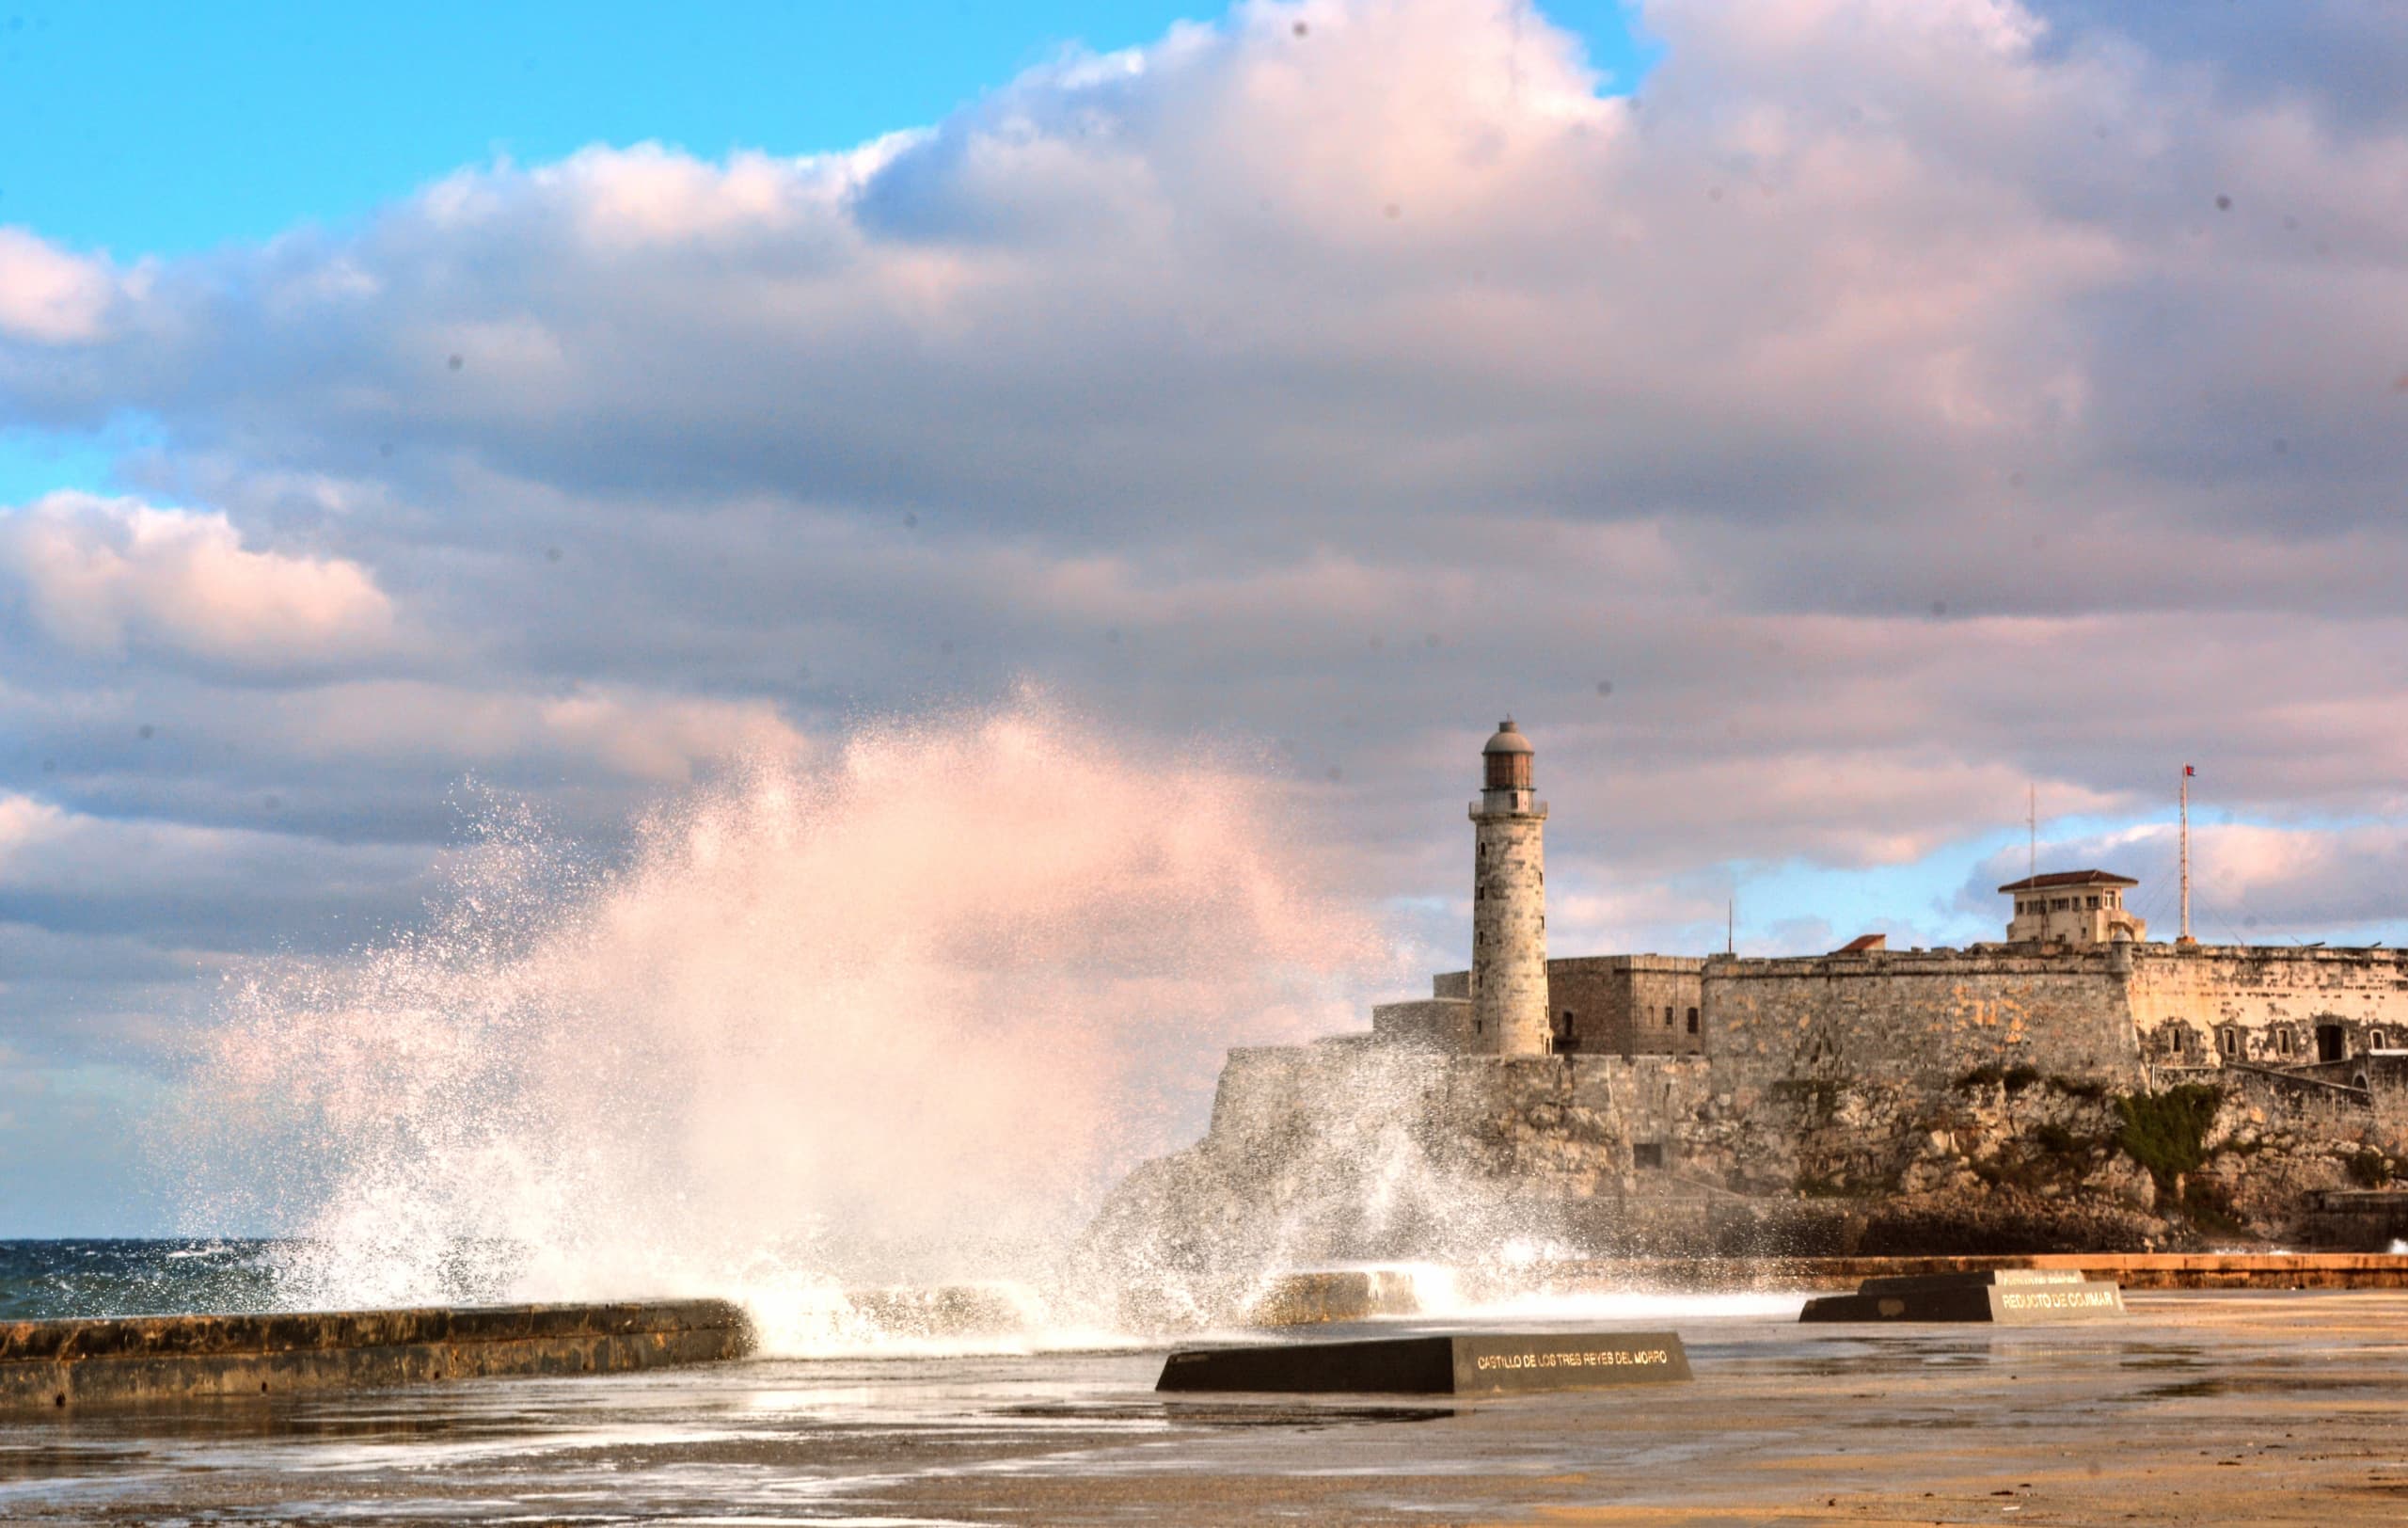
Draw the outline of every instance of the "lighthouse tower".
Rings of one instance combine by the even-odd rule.
[[[1533,747],[1509,717],[1483,747],[1483,789],[1470,810],[1476,839],[1471,1051],[1504,1056],[1538,1056],[1551,1053],[1545,940],[1543,830],[1548,808],[1535,798],[1532,786]]]

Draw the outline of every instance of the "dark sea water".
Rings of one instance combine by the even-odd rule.
[[[273,1303],[272,1242],[261,1240],[0,1240],[0,1320],[248,1311],[267,1308]]]

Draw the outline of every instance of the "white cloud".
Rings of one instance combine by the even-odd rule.
[[[115,655],[138,645],[244,667],[308,669],[385,648],[394,639],[394,608],[364,567],[342,558],[248,549],[225,514],[157,508],[135,500],[61,492],[0,519],[0,574],[22,592],[36,622],[49,637],[79,652]]]
[[[280,743],[297,755],[324,761],[405,759],[444,772],[475,772],[512,761],[589,766],[627,779],[657,785],[684,784],[706,765],[751,758],[799,760],[811,755],[811,744],[767,703],[722,701],[609,687],[581,687],[554,695],[406,680],[344,682],[280,697],[274,706]]]
[[[471,771],[593,828],[734,759],[1038,680],[1111,728],[1261,739],[1377,894],[1421,906],[1455,899],[1471,750],[1508,708],[1537,738],[1559,863],[1585,878],[1566,937],[1712,922],[1719,863],[1849,867],[1931,897],[1933,859],[2020,822],[2028,780],[2053,812],[2147,817],[2181,759],[2213,763],[2222,804],[2313,843],[2398,809],[2408,739],[2398,443],[2408,418],[2408,115],[2367,87],[2408,49],[2408,21],[2345,0],[2309,0],[2269,24],[2244,8],[1997,0],[1652,0],[1642,19],[1668,49],[1637,102],[1602,97],[1573,37],[1510,0],[1254,2],[1141,50],[1044,66],[934,126],[807,159],[594,146],[552,165],[470,167],[358,223],[156,263],[120,290],[107,264],[20,239],[6,247],[73,300],[0,307],[0,395],[13,414],[65,428],[139,411],[163,442],[127,479],[203,512],[67,497],[0,521],[0,716],[18,786],[81,809],[428,843],[445,834],[444,793]],[[2319,901],[2316,874],[2264,871],[2249,895],[2269,928],[2374,915],[2385,859],[2369,848],[2335,874],[2366,895]],[[1829,909],[1741,904],[1766,921]]]
[[[10,867],[47,842],[55,840],[63,830],[67,818],[58,808],[28,795],[0,791],[0,878],[8,875]]]
[[[13,338],[41,345],[86,343],[104,338],[107,314],[118,294],[119,282],[103,260],[77,256],[59,249],[21,228],[0,227],[0,340]]]

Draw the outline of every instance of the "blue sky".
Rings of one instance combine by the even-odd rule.
[[[713,5],[686,11],[613,0],[584,4],[325,6],[230,3],[190,7],[103,0],[31,5],[0,2],[0,222],[25,226],[55,243],[133,258],[180,255],[356,218],[462,167],[498,160],[546,163],[587,145],[656,141],[713,158],[740,148],[788,155],[848,148],[898,129],[925,126],[1069,48],[1111,51],[1154,41],[1178,21],[1217,15],[1212,8],[1138,0],[1028,0],[1005,6],[957,0]],[[145,435],[135,420],[103,437],[10,428],[0,419],[0,503],[67,486],[107,491],[120,453]],[[1546,15],[1580,34],[1609,91],[1638,83],[1662,49],[1635,32],[1619,0],[1566,0]]]
[[[713,157],[740,147],[788,154],[851,147],[885,133],[928,123],[1073,45],[1104,52],[1157,40],[1178,20],[1217,17],[1216,8],[1140,0],[880,0],[875,4],[731,4],[676,8],[615,0],[495,6],[449,0],[398,6],[170,5],[89,0],[65,6],[9,0],[0,32],[0,221],[29,225],[55,241],[131,255],[187,253],[227,241],[265,239],[301,223],[349,220],[460,167],[500,157],[543,163],[592,143],[663,142]],[[1636,40],[1617,0],[1568,0],[1547,7],[1549,20],[1581,33],[1594,66],[1626,85],[1659,51]]]

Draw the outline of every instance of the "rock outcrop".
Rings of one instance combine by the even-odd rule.
[[[1768,1090],[1739,1106],[1700,1057],[1492,1058],[1337,1042],[1235,1052],[1223,1076],[1209,1134],[1195,1149],[1143,1165],[1111,1198],[1089,1235],[1088,1265],[1168,1319],[1203,1318],[1239,1304],[1272,1271],[1371,1260],[1477,1264],[1524,1257],[1665,1253],[1798,1255],[2173,1249],[2305,1239],[2320,1192],[2389,1185],[2408,1157],[2343,1090],[2245,1077],[2133,1090],[2023,1069],[1979,1068],[1945,1083],[1810,1081]]]

